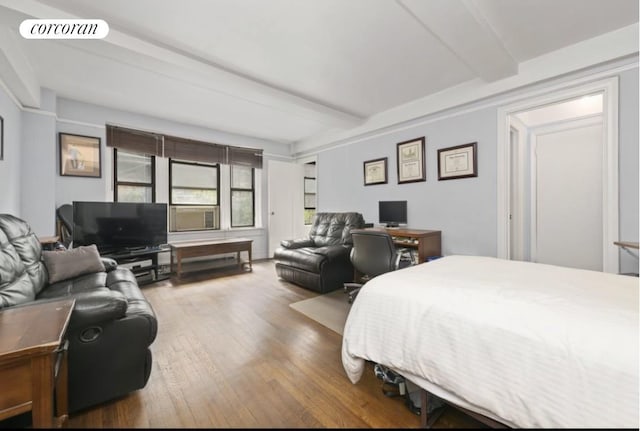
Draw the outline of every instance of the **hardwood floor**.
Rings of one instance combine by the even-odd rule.
[[[341,361],[341,336],[290,308],[289,304],[318,294],[277,279],[273,261],[255,262],[251,273],[185,276],[183,282],[167,281],[143,286],[143,292],[152,304],[159,321],[158,335],[151,347],[154,363],[149,382],[145,388],[120,399],[70,415],[69,428],[175,428],[196,427],[219,428],[367,428],[419,428],[419,416],[412,414],[399,398],[389,398],[382,394],[380,381],[375,377],[370,363],[361,381],[354,385],[346,378]],[[438,421],[434,427],[478,428],[480,424],[451,408]]]

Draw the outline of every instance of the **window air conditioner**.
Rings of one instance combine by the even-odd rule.
[[[210,230],[219,228],[219,207],[215,206],[172,206],[170,209],[170,231],[175,232],[197,230]]]

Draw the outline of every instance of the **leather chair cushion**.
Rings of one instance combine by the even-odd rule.
[[[316,273],[320,272],[321,264],[327,259],[324,255],[316,253],[316,248],[306,247],[302,248],[292,249],[278,248],[274,254],[274,258],[279,261],[286,262],[287,265],[307,271]]]
[[[42,251],[42,255],[47,269],[49,279],[49,283],[56,283],[60,281],[70,279],[85,274],[103,272],[106,270],[98,252],[96,245],[90,245],[61,251]]]

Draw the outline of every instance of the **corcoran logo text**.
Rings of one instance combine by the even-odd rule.
[[[26,19],[21,24],[19,30],[23,38],[30,39],[101,39],[107,36],[109,32],[109,26],[104,20],[98,19]]]

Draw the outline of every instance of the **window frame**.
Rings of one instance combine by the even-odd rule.
[[[142,154],[143,155],[151,158],[151,182],[149,183],[129,181],[118,181],[118,160],[117,156],[118,152],[118,148],[114,147],[113,150],[113,169],[114,171],[113,184],[114,202],[119,202],[118,197],[118,186],[149,187],[151,188],[151,196],[152,198],[151,203],[156,203],[156,155]],[[137,153],[130,151],[123,150],[122,152],[129,154],[136,154],[140,155],[141,153]]]
[[[256,208],[255,200],[256,196],[255,171],[255,167],[249,167],[251,170],[251,189],[245,188],[233,187],[233,171],[234,167],[246,167],[248,166],[236,165],[230,165],[229,174],[229,192],[229,222],[231,228],[247,228],[256,226],[256,215],[255,206]],[[252,224],[248,225],[235,225],[233,218],[233,195],[234,191],[246,192],[248,191],[252,193],[251,205],[252,217]]]
[[[169,158],[169,180],[168,184],[169,192],[169,206],[215,206],[219,207],[219,211],[221,211],[220,192],[220,164],[218,163],[214,164],[186,161]],[[173,163],[185,165],[214,168],[216,169],[216,204],[197,204],[173,203],[173,186],[172,182],[173,174]],[[209,188],[197,187],[193,187],[190,189],[209,190],[213,190]]]

